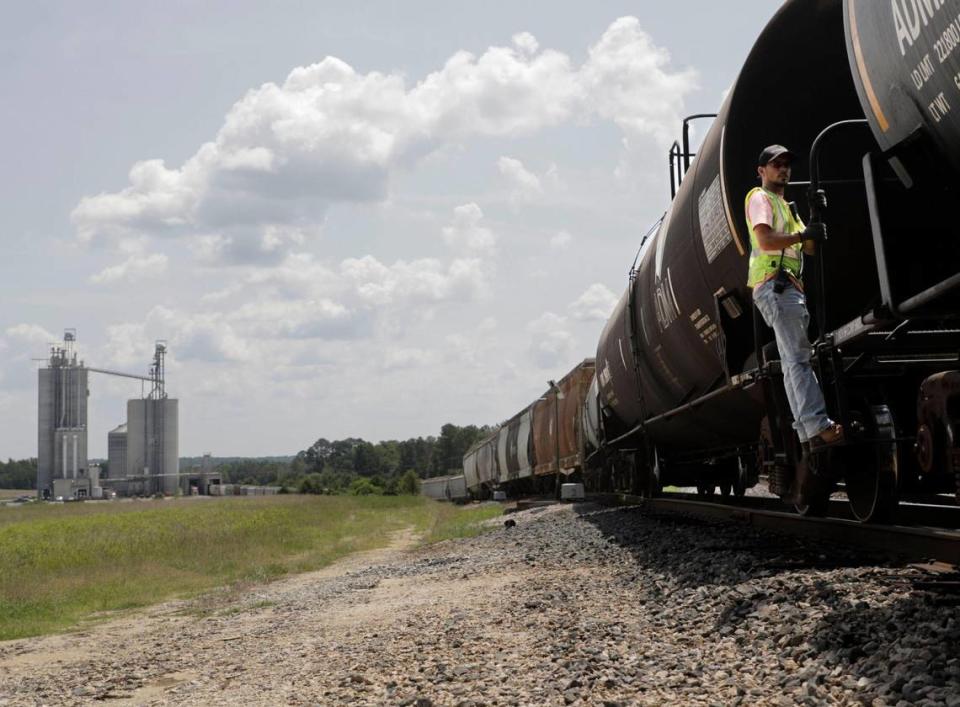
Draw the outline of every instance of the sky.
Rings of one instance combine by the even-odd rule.
[[[669,198],[667,150],[687,114],[715,111],[779,0],[700,0],[569,3],[534,1],[471,3],[414,0],[357,2],[148,1],[5,3],[0,36],[0,123],[5,167],[0,174],[0,459],[37,455],[37,367],[68,327],[77,331],[77,349],[88,366],[146,374],[156,340],[167,342],[167,392],[180,400],[180,455],[253,456],[297,453],[319,438],[399,439],[438,434],[442,424],[498,424],[523,408],[581,360],[593,356],[602,327],[625,286],[641,237],[666,209]],[[90,374],[89,455],[105,457],[107,432],[125,420],[125,400],[142,394],[135,380]]]

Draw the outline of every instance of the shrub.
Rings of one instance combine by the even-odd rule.
[[[319,494],[323,493],[323,489],[322,480],[318,474],[313,473],[306,476],[301,480],[299,487],[300,493],[307,494]]]
[[[408,469],[399,479],[397,485],[397,493],[404,495],[418,495],[420,492],[420,480],[417,474],[413,469]]]
[[[349,493],[356,496],[371,495],[382,495],[382,488],[373,484],[368,478],[360,478],[354,479],[349,488]]]

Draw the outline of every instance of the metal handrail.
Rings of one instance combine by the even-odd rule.
[[[869,122],[865,118],[839,121],[827,126],[817,136],[811,145],[809,161],[810,171],[810,183],[808,191],[810,197],[810,223],[823,223],[823,216],[812,197],[821,188],[820,165],[819,160],[823,142],[828,135],[840,129],[851,127],[869,127]],[[819,292],[817,307],[818,342],[823,340],[826,334],[826,282],[824,262],[825,258],[826,242],[818,244],[817,273]]]

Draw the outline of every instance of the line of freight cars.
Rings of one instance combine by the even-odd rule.
[[[428,478],[420,480],[420,489],[421,495],[437,500],[443,500],[455,502],[469,501],[470,495],[467,489],[465,478],[463,474]]]
[[[596,420],[596,406],[595,363],[593,359],[585,359],[558,381],[551,381],[549,389],[541,396],[470,448],[463,457],[463,473],[467,488],[474,497],[485,498],[496,489],[503,488],[515,493],[553,492],[562,479],[582,476],[587,450],[596,444],[596,428],[588,423],[590,418],[586,409],[593,402],[593,419]]]
[[[956,214],[960,189],[960,0],[787,0],[763,30],[717,114],[689,116],[683,123],[683,137],[670,150],[670,183],[673,200],[631,270],[627,287],[597,343],[595,381],[579,366],[572,400],[543,396],[464,456],[464,474],[471,491],[508,483],[544,486],[546,479],[587,469],[586,482],[654,495],[666,484],[743,490],[764,474],[772,491],[806,515],[824,513],[831,491],[841,483],[857,520],[889,522],[904,491],[960,494],[960,221]],[[744,197],[757,183],[757,155],[767,144],[785,144],[798,154],[785,196],[809,222],[825,222],[830,237],[805,264],[803,278],[811,316],[812,361],[831,416],[846,432],[840,444],[814,448],[798,439],[784,390],[783,368],[772,334],[757,313],[746,280],[751,241],[744,215]],[[714,119],[695,154],[688,139],[691,120]],[[558,439],[547,434],[550,422],[563,429]]]

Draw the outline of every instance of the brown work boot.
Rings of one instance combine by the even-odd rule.
[[[844,440],[844,430],[842,425],[834,422],[809,440],[811,450],[815,450],[821,447],[837,444]]]

